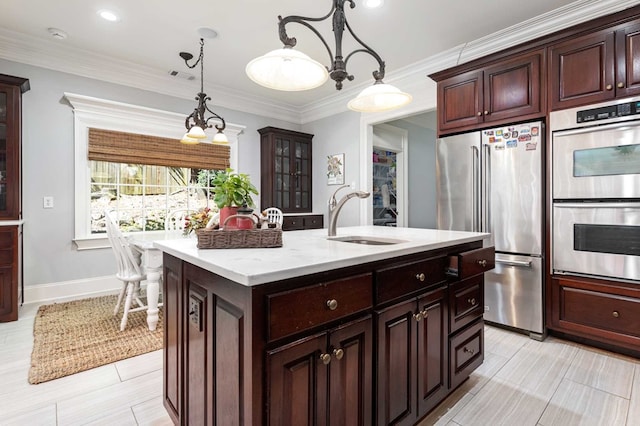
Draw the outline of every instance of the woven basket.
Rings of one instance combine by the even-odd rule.
[[[220,249],[243,248],[269,248],[282,247],[282,230],[280,224],[277,224],[276,228],[262,229],[236,229],[232,230],[218,229],[200,229],[196,230],[197,240],[197,248],[202,249]],[[230,219],[239,215],[234,215],[229,217],[225,220],[225,224]]]

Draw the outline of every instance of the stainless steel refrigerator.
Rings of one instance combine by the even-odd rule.
[[[542,198],[543,174],[544,129],[541,122],[532,122],[452,136],[438,139],[436,143],[437,197],[437,224],[439,229],[484,232],[489,232],[492,236],[488,245],[494,245],[496,252],[496,268],[485,274],[485,320],[527,331],[531,337],[540,339],[544,338],[543,301],[543,202]]]

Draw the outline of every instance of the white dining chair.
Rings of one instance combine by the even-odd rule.
[[[185,220],[187,216],[192,212],[187,209],[178,209],[169,212],[165,220],[165,230],[169,231],[180,230],[184,230],[185,226]]]
[[[283,214],[281,210],[275,207],[270,207],[262,211],[266,215],[268,223],[277,223],[281,225],[283,224]]]
[[[123,331],[126,327],[128,314],[132,312],[146,310],[147,306],[140,297],[140,283],[147,278],[141,265],[141,253],[133,248],[123,235],[114,217],[114,213],[110,211],[105,211],[105,219],[108,238],[115,254],[117,265],[117,269],[116,278],[122,281],[122,285],[113,314],[117,316],[124,297],[124,303],[123,314],[120,325],[120,330]]]

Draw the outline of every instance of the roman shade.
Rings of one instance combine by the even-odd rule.
[[[122,132],[93,128],[89,128],[88,159],[90,160],[132,164],[156,165],[174,167],[180,167],[211,170],[222,170],[229,167],[230,150],[228,146],[216,145],[209,143],[200,143],[196,145],[187,145],[179,143],[178,139],[167,138]]]

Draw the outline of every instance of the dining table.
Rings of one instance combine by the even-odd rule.
[[[171,230],[173,231],[146,232],[130,234],[127,238],[131,245],[140,255],[141,264],[144,269],[147,278],[146,282],[147,306],[147,323],[150,331],[156,330],[159,317],[159,308],[163,303],[159,303],[160,287],[162,280],[163,252],[154,246],[154,241],[159,241],[190,238],[184,235],[182,230]]]

